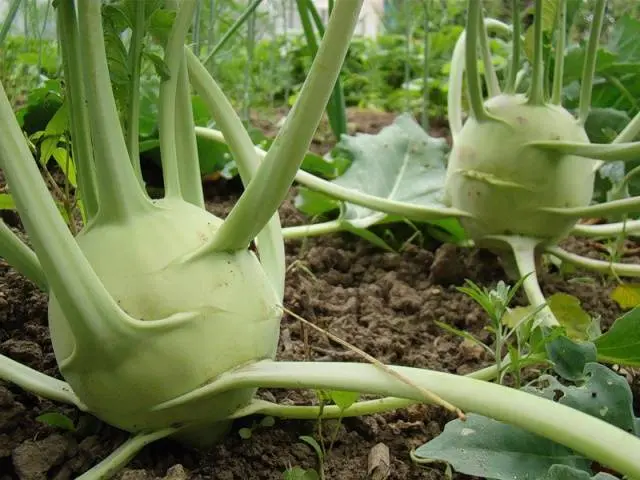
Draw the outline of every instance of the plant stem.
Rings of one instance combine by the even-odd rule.
[[[193,114],[188,71],[186,59],[183,55],[178,75],[178,82],[175,103],[176,131],[175,133],[176,147],[181,157],[177,163],[181,194],[184,200],[203,209],[205,205],[201,178],[201,174]]]
[[[478,34],[480,42],[480,49],[483,62],[486,83],[489,97],[494,97],[500,94],[501,91],[497,75],[493,64],[487,29],[486,30],[484,15],[481,9],[480,11],[480,17],[478,27]]]
[[[38,259],[35,253],[6,225],[4,221],[0,220],[0,254],[10,265],[27,278],[34,283],[37,287],[46,292],[48,289],[48,285],[46,277]]]
[[[609,273],[613,271],[619,276],[640,277],[640,265],[632,264],[617,263],[608,261],[597,260],[584,257],[567,251],[557,246],[550,246],[544,250],[562,260],[584,268],[602,273]]]
[[[631,197],[626,199],[611,201],[585,207],[559,208],[550,208],[549,206],[540,210],[563,216],[577,218],[591,218],[604,217],[619,214],[625,214],[640,211],[640,197]]]
[[[598,47],[603,23],[606,4],[606,0],[596,0],[587,48],[581,81],[578,120],[581,125],[584,125],[589,114],[592,94],[593,80],[595,71]]]
[[[73,158],[77,174],[77,184],[79,196],[82,200],[85,220],[89,221],[94,218],[98,211],[98,202],[96,186],[94,157],[87,103],[86,90],[81,69],[80,46],[78,38],[78,28],[75,9],[73,0],[61,0],[57,9],[61,50],[65,76],[66,99],[69,104],[69,116]]]
[[[594,144],[574,142],[548,141],[527,142],[526,146],[536,148],[553,151],[564,154],[582,157],[587,161],[597,159],[604,161],[635,161],[640,155],[640,142],[617,143],[607,144]]]
[[[490,120],[490,118],[484,107],[484,103],[477,60],[478,46],[478,40],[481,18],[482,0],[469,0],[468,5],[467,22],[465,42],[465,60],[467,75],[470,112],[478,123]]]
[[[505,93],[510,94],[515,94],[517,87],[517,75],[519,70],[520,62],[521,39],[520,38],[521,25],[520,12],[520,0],[512,0],[512,23],[513,27],[512,42],[512,53],[509,68],[509,75],[505,89]]]
[[[423,76],[422,80],[423,92],[422,112],[421,125],[424,131],[429,131],[429,110],[430,90],[429,86],[430,44],[430,12],[431,0],[422,0],[423,8],[423,27],[424,31],[423,50]]]
[[[234,251],[246,248],[275,212],[284,199],[294,179],[329,99],[346,54],[351,36],[356,24],[363,0],[342,0],[334,9],[321,45],[298,99],[264,160],[261,164],[256,175],[217,232],[210,247],[213,251]]]
[[[116,450],[89,471],[78,477],[76,480],[93,480],[107,478],[111,478],[114,474],[125,466],[147,445],[161,439],[169,436],[178,431],[178,428],[169,428],[149,433],[141,433],[132,437],[125,442]]]
[[[544,93],[544,76],[545,78],[544,65],[543,36],[543,0],[535,0],[534,27],[534,54],[532,76],[528,103],[531,105],[541,105],[545,102]]]
[[[178,82],[181,64],[184,57],[184,44],[187,33],[192,21],[196,4],[195,0],[185,0],[179,4],[178,11],[165,48],[164,60],[170,75],[169,79],[164,81],[160,87],[158,115],[159,115],[159,137],[165,194],[165,198],[183,198],[180,186],[176,140],[176,107]]]
[[[258,155],[251,139],[231,104],[204,66],[190,50],[185,48],[188,70],[195,89],[206,104],[217,125],[221,128],[222,132],[216,130],[216,140],[227,143],[236,163],[242,181],[245,187],[250,183],[258,170],[259,164]],[[281,297],[284,293],[285,271],[285,254],[281,226],[279,216],[276,212],[271,218],[266,226],[258,235],[256,244],[260,253],[260,259],[272,284]],[[195,127],[197,136],[210,130],[200,127]]]
[[[583,225],[579,224],[574,227],[571,232],[572,235],[587,237],[616,237],[624,232],[630,236],[632,236],[640,234],[640,220],[628,220],[628,221],[612,223],[603,225]]]
[[[403,216],[418,221],[426,221],[454,217],[463,217],[470,215],[460,210],[452,208],[422,205],[392,200],[364,193],[329,182],[305,171],[299,170],[294,178],[297,182],[311,189],[335,198],[381,212]],[[201,137],[227,143],[221,132],[216,130],[196,126],[196,134]],[[262,160],[266,155],[266,151],[254,146],[254,150]]]
[[[524,429],[566,446],[581,454],[632,478],[640,477],[640,458],[636,455],[640,448],[640,439],[631,434],[596,417],[548,399],[508,387],[447,373],[409,367],[389,366],[397,373],[467,411],[486,416]],[[283,362],[261,361],[224,374],[203,388],[156,407],[155,410],[162,410],[172,404],[239,388],[305,388],[356,391],[364,394],[387,395],[422,401],[421,393],[373,365],[358,363],[322,362]]]
[[[518,270],[520,278],[524,278],[522,286],[531,305],[535,308],[543,307],[538,313],[539,323],[547,327],[552,327],[560,325],[548,305],[539,284],[536,269],[535,254],[535,250],[540,243],[538,239],[516,236],[491,236],[491,239],[500,240],[508,244],[512,249]]]
[[[71,388],[67,383],[44,374],[28,367],[3,355],[0,355],[0,377],[1,379],[12,383],[25,390],[47,399],[75,406],[82,411],[87,411],[87,407],[83,403],[74,393]]]
[[[2,25],[2,29],[0,31],[0,46],[1,48],[9,32],[19,9],[22,0],[12,0],[4,21]],[[25,7],[26,10],[26,4]]]
[[[101,2],[88,1],[78,3],[80,37],[79,41],[82,54],[83,77],[85,82],[88,110],[92,112],[89,117],[95,158],[96,178],[99,209],[95,220],[103,223],[114,222],[125,222],[134,215],[152,208],[151,204],[139,184],[130,161],[121,126],[112,89],[106,55],[101,16]]]
[[[210,61],[224,46],[235,34],[237,31],[262,2],[262,0],[252,0],[252,2],[248,5],[240,16],[225,33],[225,34],[211,50],[207,57],[202,61],[203,65],[207,65]]]
[[[129,69],[131,73],[129,91],[126,131],[126,136],[129,155],[136,176],[141,186],[144,187],[144,182],[141,170],[139,148],[139,121],[140,105],[139,101],[140,93],[140,78],[143,44],[145,33],[145,1],[138,1],[133,3],[135,11],[135,16],[133,20],[132,34],[128,53],[129,57]]]
[[[339,232],[344,230],[342,221],[338,220],[334,220],[316,224],[297,226],[283,228],[283,236],[285,240],[297,239],[314,236],[319,236]]]
[[[557,40],[555,48],[555,59],[554,74],[552,92],[550,103],[556,105],[561,105],[562,99],[562,92],[564,76],[564,56],[566,40],[566,36],[567,4],[567,0],[559,0],[558,4],[557,27]]]

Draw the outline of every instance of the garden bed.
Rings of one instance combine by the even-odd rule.
[[[467,278],[487,287],[506,277],[496,258],[486,251],[462,249],[430,240],[410,243],[399,253],[387,253],[353,235],[347,234],[287,242],[287,283],[284,306],[384,362],[464,374],[489,364],[482,350],[443,331],[433,321],[439,320],[488,340],[485,314],[473,300],[455,289]],[[39,398],[0,381],[0,480],[73,479],[113,451],[128,435],[71,409]],[[303,434],[318,438],[317,421],[276,421],[274,426],[255,429],[249,439],[240,438],[239,428],[251,425],[251,418],[236,423],[224,443],[202,453],[165,440],[152,445],[140,453],[121,476],[130,480],[162,478],[185,479],[281,479],[287,467],[317,468],[317,460],[312,449],[298,438]],[[324,464],[326,479],[349,480],[385,477],[368,477],[369,455],[380,442],[388,447],[390,463],[389,479],[445,479],[443,467],[435,465],[427,469],[414,465],[409,456],[410,450],[439,434],[452,416],[439,407],[417,406],[381,415],[345,419]],[[59,377],[48,334],[46,296],[3,263],[0,269],[0,352],[39,370]],[[579,272],[569,276],[553,272],[539,274],[544,293],[566,292],[579,298],[589,314],[600,316],[605,327],[623,313],[610,297],[611,286],[604,283],[603,277]],[[286,315],[282,321],[278,358],[282,360],[363,361],[360,357]],[[205,192],[211,212],[224,215],[240,192],[239,181],[208,183]],[[267,390],[260,395],[282,403],[303,404],[316,401],[313,392]],[[43,424],[36,419],[41,413],[62,412],[74,421],[78,431],[69,432]],[[284,226],[304,224],[305,219],[292,205],[293,192],[280,210]],[[582,253],[596,250],[592,242],[568,240],[564,247]],[[337,422],[322,422],[322,428],[327,445]],[[571,277],[590,277],[592,282],[571,282]],[[373,132],[377,129],[360,125],[356,130]],[[456,479],[470,478],[455,474]]]

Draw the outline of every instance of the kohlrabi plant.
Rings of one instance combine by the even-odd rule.
[[[329,99],[358,18],[363,0],[338,0],[299,98],[262,163],[245,128],[210,73],[184,43],[197,3],[126,0],[120,3],[91,1],[56,0],[56,8],[70,123],[70,141],[84,223],[74,236],[54,202],[4,91],[0,86],[0,164],[33,250],[7,228],[0,230],[0,253],[8,262],[48,293],[50,337],[63,381],[46,375],[0,355],[0,378],[43,397],[67,403],[133,435],[130,440],[79,478],[96,479],[113,475],[146,444],[168,436],[200,447],[222,440],[233,419],[253,414],[302,419],[336,418],[380,412],[418,402],[438,403],[466,419],[465,412],[476,413],[542,436],[629,477],[640,478],[640,439],[620,427],[547,398],[487,382],[497,375],[494,366],[465,377],[410,367],[381,365],[362,352],[369,363],[275,362],[284,298],[285,259],[283,237],[277,210],[289,190]],[[224,220],[209,213],[204,207],[190,98],[190,85],[203,98],[229,146],[246,189]],[[522,127],[518,119],[532,111],[542,111],[537,120],[562,119],[573,140],[582,138],[558,107],[544,106],[541,95],[533,94],[529,103],[508,96],[480,108],[478,82],[470,82],[475,108],[469,134],[460,131],[457,137],[468,138],[479,128],[503,129],[526,144],[524,151],[543,164],[548,155],[560,162],[566,157],[557,150],[591,149],[585,144],[539,143],[549,139]],[[158,112],[165,197],[152,200],[145,190],[137,152],[137,126],[141,52],[151,37],[163,47],[162,70]],[[373,394],[385,398],[348,405],[302,406],[280,405],[255,398],[258,388],[300,388]],[[126,69],[128,102],[118,110],[108,64],[114,39],[104,35],[103,20],[112,14],[130,30]],[[459,214],[480,240],[491,237],[526,245],[525,258],[531,259],[534,240],[518,243],[499,228],[486,224],[495,217],[483,211],[463,212],[464,203],[454,194],[450,210],[428,209],[434,215]],[[494,184],[490,172],[465,166],[472,174],[452,173],[454,187],[487,189]],[[477,39],[480,17],[479,2],[470,1],[469,39]],[[479,132],[472,159],[500,140]],[[556,221],[557,232],[546,224],[544,238],[554,238],[570,227],[570,221]],[[549,210],[540,198],[539,215],[565,218],[566,210]],[[493,161],[520,160],[516,153],[506,150]],[[510,207],[523,213],[529,204],[512,197]],[[402,215],[413,207],[390,202]],[[479,183],[466,187],[457,175]],[[468,51],[475,51],[475,40],[469,40]],[[516,176],[510,182],[527,180]]]

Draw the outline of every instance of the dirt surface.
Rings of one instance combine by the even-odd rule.
[[[482,350],[442,331],[433,321],[439,320],[488,340],[485,315],[472,300],[456,290],[466,278],[490,287],[505,276],[496,258],[488,252],[462,249],[448,245],[407,245],[403,252],[387,253],[350,234],[287,242],[288,271],[285,306],[384,362],[464,374],[488,364]],[[128,435],[74,410],[39,398],[10,384],[0,382],[0,480],[73,479],[112,452]],[[282,473],[288,466],[317,467],[313,450],[298,438],[302,435],[318,435],[317,422],[277,420],[273,427],[255,429],[250,439],[242,439],[237,431],[257,419],[239,420],[225,442],[207,451],[196,451],[165,440],[145,448],[117,478],[132,480],[163,479],[274,480],[283,478]],[[344,420],[324,464],[326,479],[349,480],[367,479],[368,457],[383,444],[389,449],[390,480],[445,479],[441,467],[422,468],[412,464],[409,451],[439,434],[453,416],[436,407],[417,406],[390,413]],[[47,332],[47,298],[5,264],[0,264],[0,352],[35,369],[59,377]],[[282,321],[278,358],[282,360],[363,361],[358,356],[319,333],[303,327],[299,321],[286,315]],[[541,282],[546,295],[561,291],[578,297],[589,314],[601,316],[605,326],[623,313],[609,297],[610,289],[603,278],[591,275],[592,282],[570,282],[558,272],[542,272]],[[225,215],[238,192],[237,182],[207,184],[206,193],[211,211]],[[261,393],[262,397],[290,404],[307,404],[316,400],[309,392],[269,390]],[[77,432],[69,432],[40,423],[36,417],[48,412],[63,412],[77,424]],[[305,220],[292,205],[293,193],[280,210],[284,225],[301,225]],[[581,253],[598,251],[592,244],[570,240],[565,246]],[[322,423],[325,440],[331,437],[336,421]],[[584,277],[584,271],[571,276]],[[470,478],[457,475],[458,480]]]

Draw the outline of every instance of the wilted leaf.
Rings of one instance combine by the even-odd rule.
[[[372,480],[383,480],[387,479],[390,473],[390,464],[389,449],[387,445],[383,443],[377,443],[370,451],[368,458],[368,471],[367,469],[368,478]]]
[[[640,284],[620,284],[611,292],[611,298],[618,303],[621,308],[626,310],[640,306]]]
[[[547,302],[551,310],[556,317],[558,321],[565,329],[569,338],[575,339],[586,340],[588,337],[587,333],[591,324],[592,320],[588,313],[585,312],[580,305],[580,300],[573,296],[563,293],[557,293],[548,298]]]

